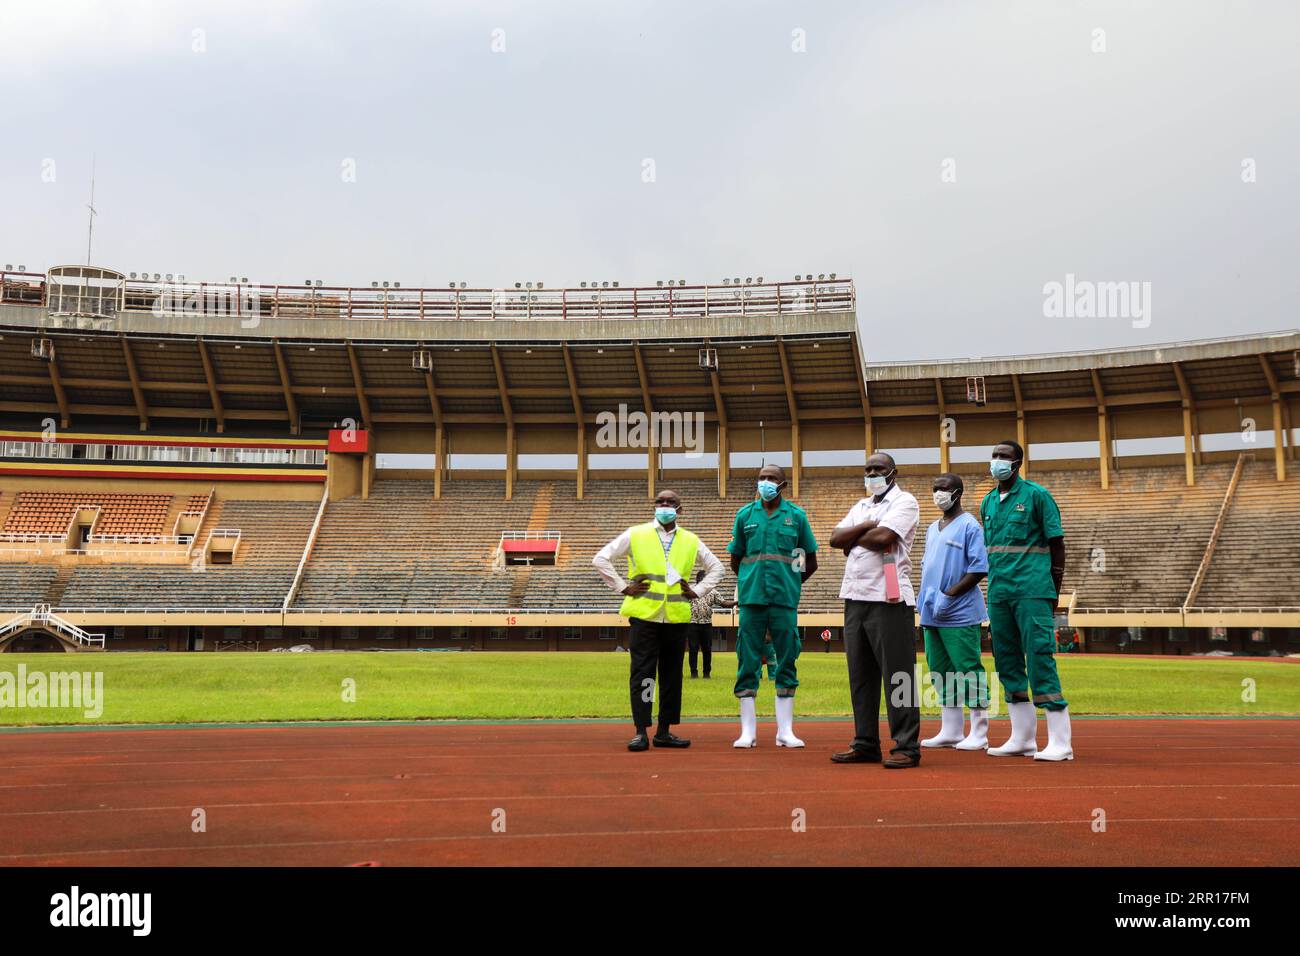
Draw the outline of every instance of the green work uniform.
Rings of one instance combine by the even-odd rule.
[[[1021,702],[1032,700],[1035,705],[1050,710],[1063,710],[1068,704],[1061,691],[1055,660],[1054,613],[1058,596],[1051,576],[1049,540],[1063,536],[1058,506],[1048,491],[1041,485],[1018,477],[1004,501],[997,486],[984,497],[980,509],[989,561],[987,593],[991,643],[997,671],[1008,702]]]
[[[773,679],[779,696],[793,696],[798,685],[796,663],[801,647],[797,624],[797,608],[801,593],[804,556],[818,550],[805,511],[783,498],[770,514],[759,499],[741,508],[736,516],[728,552],[742,556],[738,576],[739,632],[737,642],[738,669],[734,692],[738,698],[756,696],[761,677],[765,638],[770,633],[769,653],[774,657],[775,669],[769,665],[769,676]]]

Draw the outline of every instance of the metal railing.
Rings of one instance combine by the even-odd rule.
[[[22,631],[35,625],[39,625],[48,628],[80,645],[105,647],[105,635],[101,633],[91,633],[53,613],[49,605],[39,604],[13,618],[0,627],[0,639]]]
[[[0,304],[42,306],[46,305],[46,276],[40,273],[0,271]]]
[[[837,279],[756,284],[616,288],[508,289],[369,288],[338,286],[272,285],[125,280],[121,312],[185,313],[246,321],[256,318],[420,320],[549,320],[668,319],[855,310],[856,294],[852,279]],[[4,274],[5,303],[39,306],[47,304],[45,276],[23,273],[21,286]]]

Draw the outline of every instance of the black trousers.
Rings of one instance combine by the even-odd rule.
[[[631,617],[629,647],[631,661],[630,694],[632,716],[636,728],[648,728],[652,722],[652,702],[657,699],[659,708],[658,721],[661,726],[680,723],[683,676],[682,669],[689,625],[647,621]]]
[[[915,683],[914,608],[904,603],[846,600],[844,638],[854,716],[855,732],[852,748],[868,752],[880,752],[879,711],[882,682],[885,690],[889,730],[894,742],[892,753],[919,756],[919,695]]]
[[[698,656],[702,652],[703,660],[703,671],[706,677],[711,674],[711,665],[713,628],[711,624],[697,623],[690,623],[689,628],[689,664],[691,675],[698,674],[697,665]]]

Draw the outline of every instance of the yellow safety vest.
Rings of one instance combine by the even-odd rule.
[[[690,619],[690,600],[681,591],[681,581],[667,584],[667,565],[662,543],[654,521],[631,528],[628,556],[628,577],[630,582],[643,580],[649,582],[649,591],[639,596],[625,596],[619,611],[622,616],[651,620],[658,618],[661,607],[667,602],[665,618],[669,623],[688,623]],[[688,579],[694,569],[699,541],[696,535],[678,526],[667,557],[683,581]]]

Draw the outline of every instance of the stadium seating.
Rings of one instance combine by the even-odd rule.
[[[1207,574],[1192,607],[1209,608],[1238,608],[1243,607],[1300,608],[1300,545],[1300,481],[1276,482],[1272,462],[1258,461],[1245,465]]]
[[[590,564],[593,553],[625,527],[652,517],[644,480],[596,478],[578,501],[573,480],[520,480],[508,502],[502,480],[456,479],[445,482],[443,498],[433,499],[431,480],[378,480],[369,499],[356,497],[330,502],[293,606],[296,610],[421,609],[617,610],[619,598],[605,587]],[[1066,587],[1080,608],[1180,608],[1204,555],[1233,467],[1216,463],[1198,469],[1198,485],[1188,488],[1181,467],[1120,469],[1103,492],[1094,470],[1033,471],[1031,477],[1050,489],[1060,505],[1067,544]],[[290,585],[317,507],[314,502],[216,501],[197,537],[196,555],[216,527],[241,531],[234,563],[196,571],[156,566],[77,566],[63,591],[60,607],[278,608]],[[1252,606],[1295,606],[1292,575],[1300,545],[1278,529],[1300,525],[1300,483],[1274,481],[1268,463],[1247,465],[1196,606],[1239,605],[1242,582],[1249,584]],[[803,612],[837,611],[845,556],[826,545],[832,530],[863,492],[860,476],[804,475],[801,500],[819,543],[819,573],[804,587]],[[683,499],[683,521],[725,562],[735,512],[752,498],[752,482],[736,477],[722,500],[712,478],[666,478]],[[493,560],[503,531],[559,532],[561,543],[555,566],[502,566]],[[925,477],[904,475],[900,484],[919,498],[921,518],[912,554],[914,585],[919,586],[926,529],[938,517]],[[974,513],[994,482],[985,474],[967,474],[966,507]],[[206,496],[178,496],[161,512],[170,520],[185,510],[202,508]],[[47,501],[24,491],[24,507],[35,515]],[[47,591],[32,578],[26,591],[15,581],[14,594]],[[157,503],[131,501],[131,505],[157,516]],[[722,589],[729,596],[736,586],[729,569]]]
[[[43,601],[48,590],[55,580],[57,569],[49,565],[30,565],[2,563],[0,567],[0,615],[8,615],[23,611],[30,611],[33,606]]]
[[[584,500],[575,500],[573,480],[516,482],[514,500],[504,501],[501,481],[454,480],[444,483],[444,498],[433,500],[431,481],[381,480],[369,499],[352,498],[330,504],[294,608],[491,608],[616,610],[618,601],[589,566],[592,554],[629,524],[650,518],[652,508],[640,479],[599,479],[588,482]],[[1050,489],[1060,505],[1067,544],[1066,590],[1077,590],[1080,607],[1180,607],[1202,557],[1231,473],[1229,464],[1202,467],[1196,487],[1185,486],[1182,468],[1136,468],[1114,472],[1109,490],[1102,492],[1095,471],[1034,471],[1031,477]],[[819,571],[805,586],[802,611],[837,611],[845,556],[826,545],[832,529],[864,493],[858,476],[804,476],[801,499],[819,543]],[[734,514],[752,498],[749,482],[733,479],[727,499],[719,499],[714,479],[683,478],[664,481],[683,497],[683,525],[696,532],[725,564]],[[491,567],[502,530],[560,531],[562,543],[555,567]],[[904,475],[900,484],[917,496],[922,514],[913,551],[912,582],[919,587],[926,529],[938,516],[926,480]],[[994,486],[990,476],[965,474],[967,508],[977,514],[980,500]],[[729,570],[723,586],[729,596],[736,584]],[[1159,554],[1159,568],[1153,569],[1152,554]]]
[[[95,507],[101,510],[94,531],[96,535],[123,535],[153,537],[171,533],[167,518],[171,513],[190,508],[201,511],[206,496],[175,496],[164,494],[106,494],[88,490],[84,492],[58,492],[24,491],[17,493],[5,517],[3,532],[13,534],[64,534],[77,509]]]
[[[131,565],[77,567],[64,591],[59,608],[220,608],[279,609],[292,581],[319,504],[308,501],[219,501],[201,529],[194,553],[199,556],[213,528],[238,529],[241,536],[233,565],[205,565],[203,569]]]

